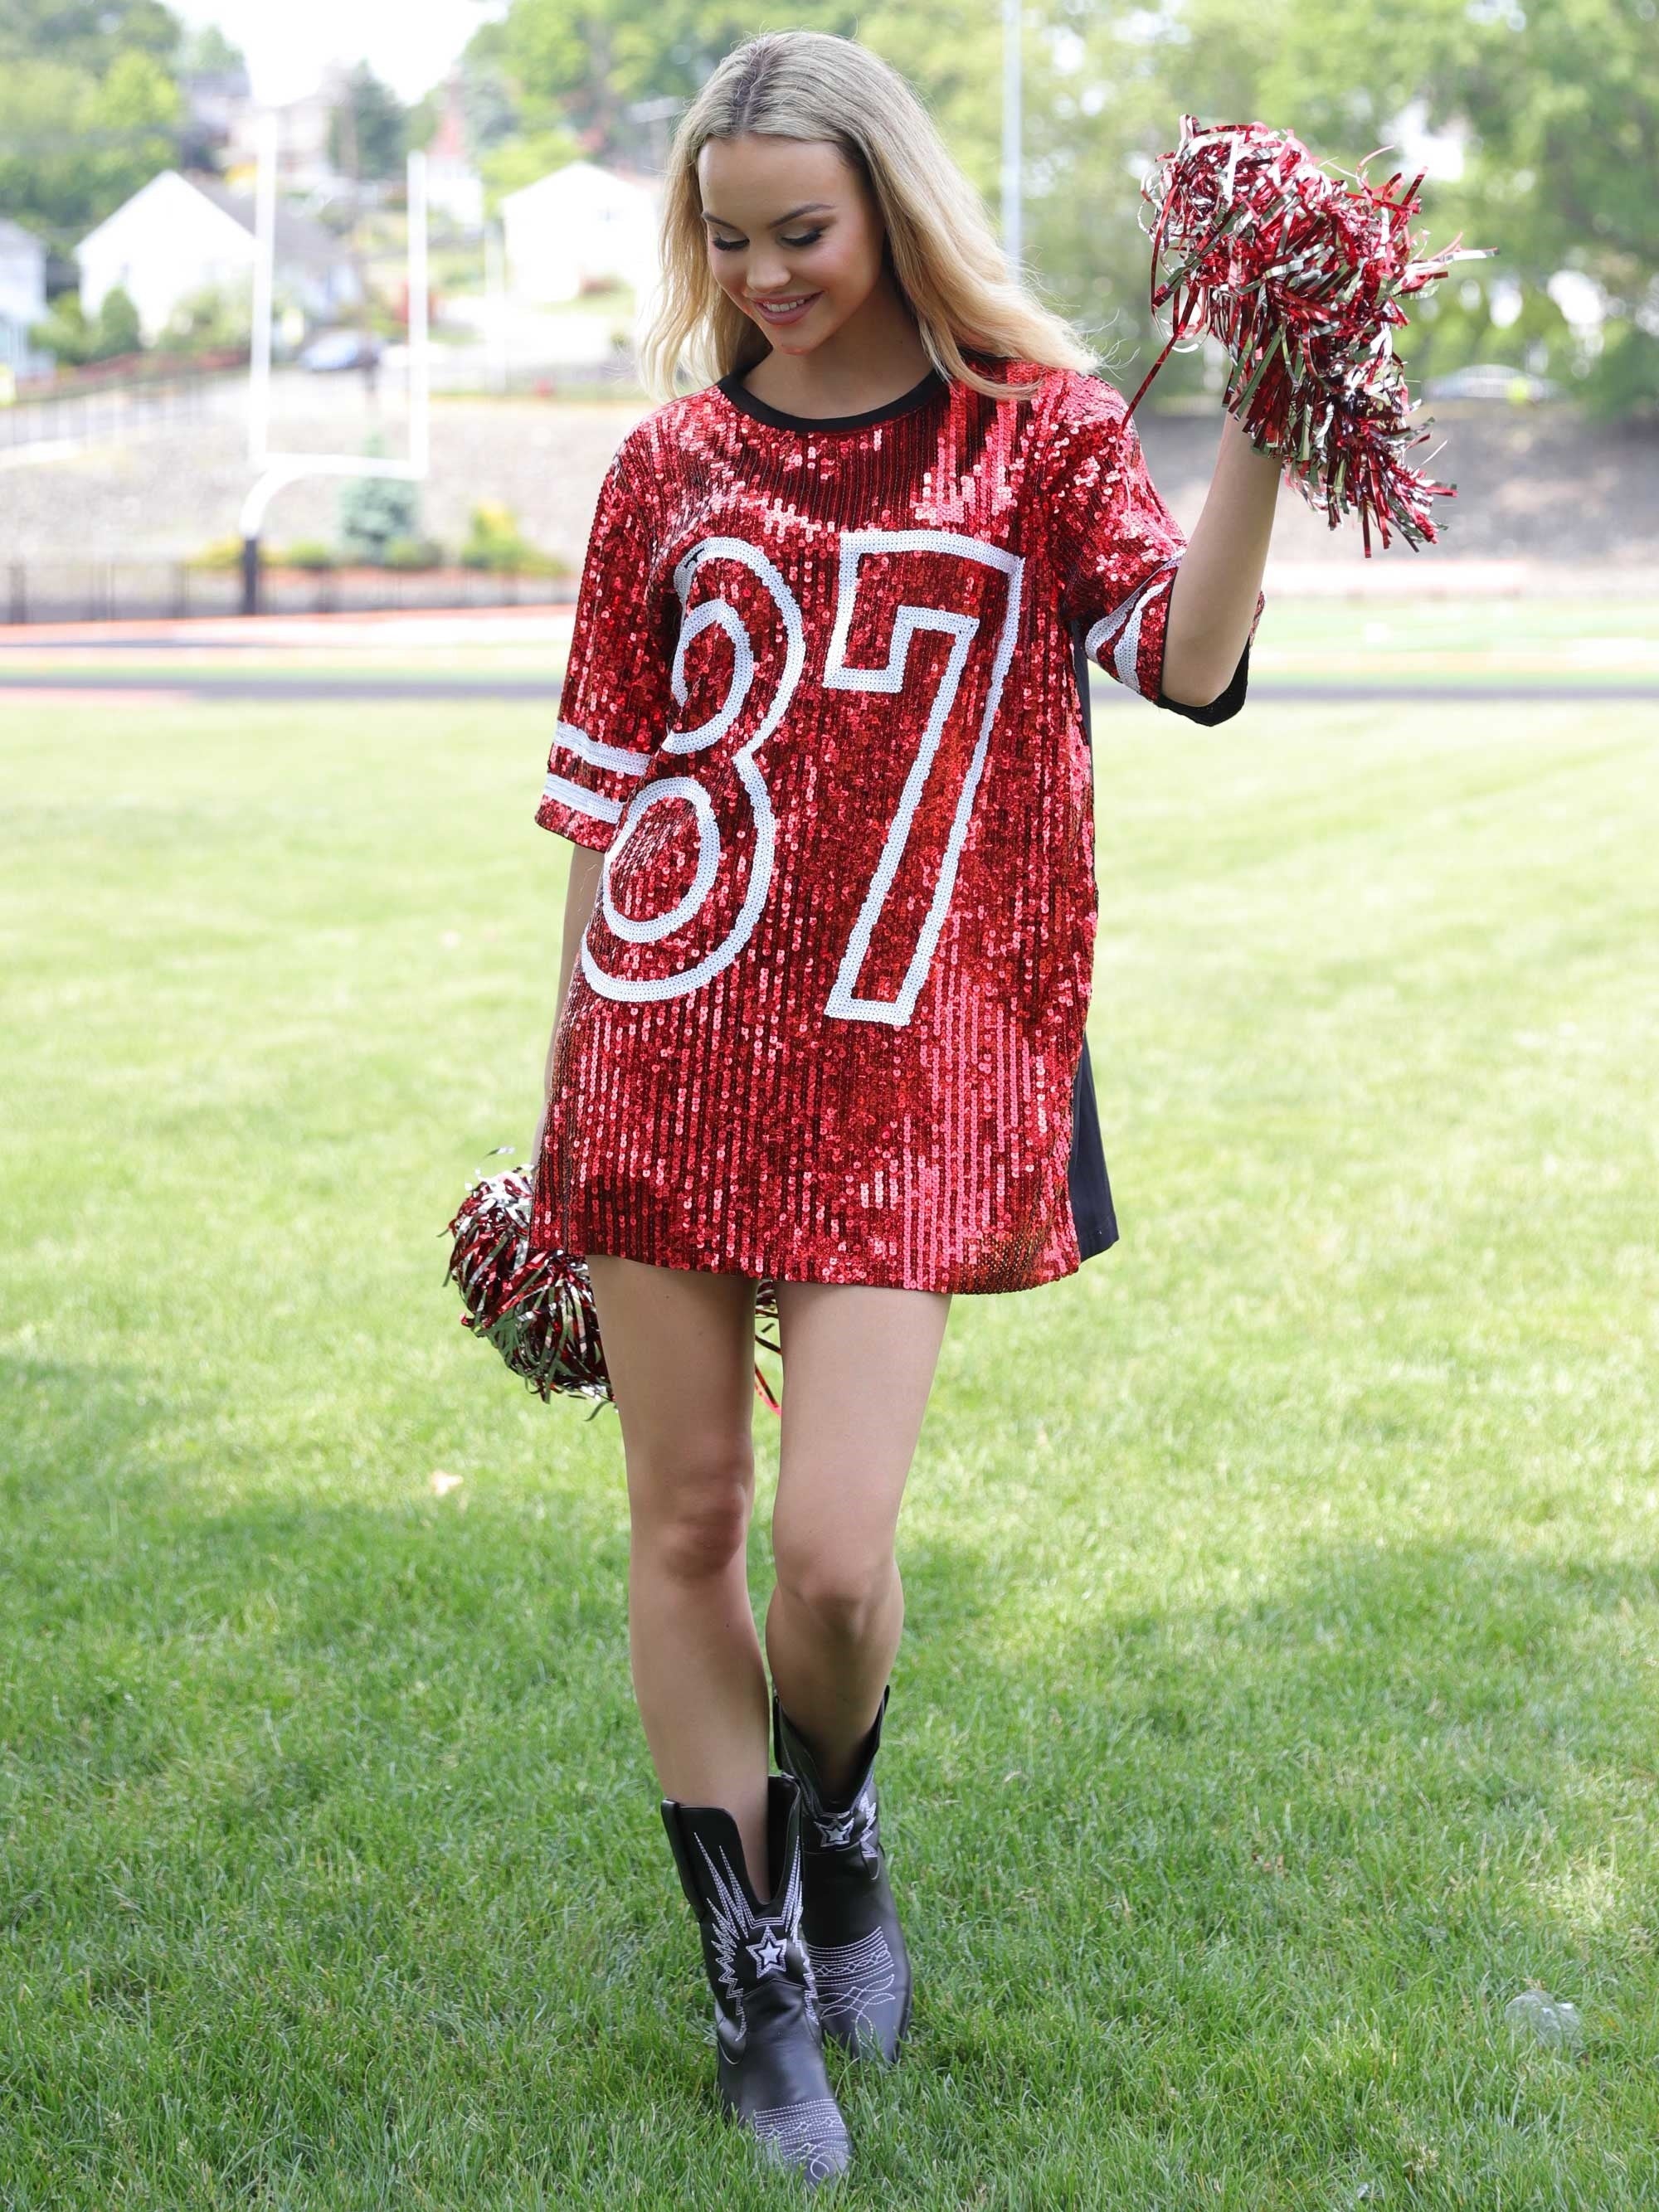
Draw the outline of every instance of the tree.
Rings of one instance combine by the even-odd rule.
[[[232,76],[246,71],[246,58],[241,50],[229,40],[219,25],[210,23],[185,28],[175,57],[178,73],[184,77],[197,76]]]
[[[143,348],[143,341],[139,315],[135,303],[125,288],[117,284],[105,295],[100,304],[98,319],[99,352],[96,357],[107,359],[138,353]]]
[[[0,204],[10,216],[58,246],[67,248],[173,161],[182,105],[177,87],[163,64],[147,51],[137,48],[115,55],[101,76],[59,60],[25,57],[0,68]]]
[[[1296,132],[1322,157],[1351,167],[1393,137],[1403,112],[1419,101],[1431,127],[1467,132],[1466,174],[1425,185],[1419,229],[1436,247],[1454,238],[1499,248],[1498,261],[1465,265],[1416,298],[1402,348],[1415,375],[1479,356],[1532,360],[1611,407],[1659,395],[1659,0],[1159,0],[1158,5],[1097,7],[1088,0],[1024,0],[1024,263],[1034,288],[1112,355],[1113,374],[1138,380],[1163,343],[1146,301],[1150,246],[1140,227],[1139,179],[1176,138],[1183,112],[1210,120],[1261,118]],[[504,17],[474,35],[467,64],[499,70],[517,119],[517,134],[489,155],[491,181],[516,180],[552,147],[574,140],[598,161],[640,158],[642,142],[629,110],[650,95],[690,98],[718,60],[756,27],[724,0],[510,0]],[[958,162],[995,213],[1000,172],[1001,31],[996,12],[959,0],[880,0],[861,15],[827,0],[798,0],[792,23],[857,37],[902,70],[928,104]],[[1559,270],[1577,270],[1601,289],[1609,317],[1600,353],[1575,336],[1545,287]],[[1160,398],[1192,387],[1204,374],[1197,356],[1177,356],[1159,376]],[[1502,326],[1492,312],[1502,283],[1522,286],[1521,313]],[[1380,182],[1397,163],[1385,155],[1369,172]]]
[[[358,179],[392,178],[400,173],[406,153],[408,118],[394,92],[378,77],[367,64],[360,63],[352,70],[346,82],[345,96],[334,111],[330,126],[330,158],[343,174]]]
[[[185,29],[176,14],[156,0],[8,0],[0,15],[0,62],[48,58],[69,68],[101,76],[118,55],[143,53],[166,67],[177,52]]]

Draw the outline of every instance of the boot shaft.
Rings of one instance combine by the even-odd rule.
[[[811,1989],[811,1968],[801,1931],[802,1895],[800,1792],[792,1776],[769,1777],[767,1826],[770,1863],[776,1871],[771,1894],[763,1902],[751,1882],[735,1819],[726,1808],[662,1799],[661,1812],[684,1893],[699,1924],[710,1982],[737,2018],[742,2019],[746,2003],[775,1978]]]
[[[872,1774],[890,1691],[890,1683],[884,1690],[877,1716],[857,1752],[853,1781],[845,1790],[831,1796],[824,1790],[814,1749],[783,1710],[775,1692],[772,1699],[775,1755],[780,1765],[799,1784],[804,1841],[809,1848],[844,1848],[872,1829],[878,1811]]]

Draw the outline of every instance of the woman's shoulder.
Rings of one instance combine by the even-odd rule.
[[[650,408],[631,425],[615,450],[624,469],[649,483],[665,450],[684,437],[687,429],[705,412],[714,386],[689,394],[675,396]]]
[[[1024,397],[1029,407],[1030,443],[1039,451],[1073,434],[1116,428],[1127,420],[1127,403],[1117,387],[1100,375],[1086,369],[1024,360],[1011,360],[964,350],[964,358],[995,382],[1029,388]]]
[[[1044,422],[1054,426],[1068,426],[1091,422],[1120,423],[1127,418],[1127,402],[1117,387],[1098,374],[1069,366],[1046,368],[1037,406]]]

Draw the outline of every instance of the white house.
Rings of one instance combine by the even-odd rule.
[[[0,218],[0,366],[16,374],[46,366],[46,357],[35,356],[28,338],[29,329],[46,315],[46,273],[47,250],[43,242],[22,227]]]
[[[575,300],[584,290],[620,280],[641,294],[656,283],[659,271],[660,179],[643,172],[606,167],[578,159],[503,198],[500,208],[510,289],[522,299],[548,303]]]
[[[231,119],[225,157],[227,167],[252,169],[257,165],[261,118],[275,117],[278,173],[281,188],[298,193],[331,191],[343,183],[330,151],[335,112],[349,99],[349,72],[343,62],[331,62],[322,70],[316,89],[296,99],[266,107],[246,104]]]
[[[213,180],[167,171],[153,179],[81,241],[77,250],[82,306],[89,316],[96,313],[106,295],[118,285],[133,299],[146,340],[155,339],[180,302],[209,288],[234,290],[250,284],[255,252],[253,203]],[[360,287],[349,258],[332,235],[316,222],[279,206],[276,230],[276,289],[317,319],[328,320],[356,303]]]

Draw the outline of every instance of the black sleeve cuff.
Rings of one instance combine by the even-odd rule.
[[[1240,711],[1246,700],[1251,641],[1247,641],[1235,671],[1224,691],[1206,705],[1194,705],[1178,702],[1166,696],[1160,685],[1155,704],[1200,724],[1211,726],[1231,718]]]

